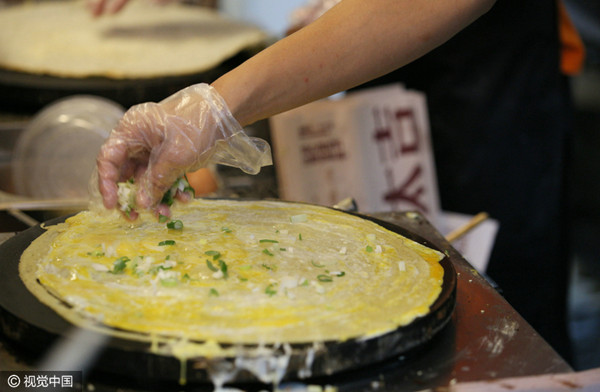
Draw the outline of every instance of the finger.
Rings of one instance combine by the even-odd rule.
[[[175,199],[176,199],[180,202],[186,203],[193,199],[193,195],[191,191],[183,191],[177,190],[175,195]]]
[[[171,216],[171,212],[169,206],[165,204],[159,204],[156,208],[155,213],[156,213],[158,217],[163,216],[169,217]]]
[[[176,180],[181,177],[190,166],[194,164],[197,158],[197,152],[194,146],[193,141],[189,138],[184,130],[188,124],[176,118],[170,118],[165,124],[165,135],[160,146],[156,146],[152,151],[149,161],[148,169],[141,178],[137,201],[142,208],[149,208],[155,206],[161,199],[164,193],[168,191]]]
[[[127,161],[127,147],[121,142],[114,139],[109,139],[101,148],[97,158],[98,176],[98,184],[100,193],[103,199],[104,206],[109,209],[115,207],[118,201],[117,192],[117,183],[121,178],[121,169]]]
[[[106,0],[91,0],[87,2],[87,6],[90,11],[91,11],[92,15],[96,17],[100,16],[103,12],[106,4]]]
[[[122,211],[122,215],[129,221],[134,221],[139,217],[139,213],[137,211],[133,210],[129,210],[127,211]]]
[[[157,205],[160,201],[165,193],[170,189],[172,184],[183,174],[183,170],[176,169],[169,161],[163,160],[159,160],[141,176],[136,197],[136,202],[139,207],[148,209]]]

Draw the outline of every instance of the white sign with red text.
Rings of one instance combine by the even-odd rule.
[[[419,211],[435,224],[438,220],[440,208],[425,96],[418,92],[404,89],[401,85],[390,85],[348,94],[339,99],[318,101],[273,117],[270,121],[273,147],[280,195],[282,199],[307,202],[324,205],[332,205],[347,197],[355,198],[361,212]]]

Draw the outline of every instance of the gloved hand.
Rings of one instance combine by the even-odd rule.
[[[99,190],[106,208],[115,208],[118,202],[117,184],[133,177],[137,186],[136,204],[138,208],[156,209],[164,193],[186,172],[196,170],[211,163],[223,164],[237,167],[250,174],[258,173],[261,167],[272,163],[269,144],[261,139],[248,137],[230,112],[225,102],[214,88],[206,84],[198,84],[186,88],[158,103],[146,103],[134,106],[126,112],[101,149],[97,159],[98,179]]]

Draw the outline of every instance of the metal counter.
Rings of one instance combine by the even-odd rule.
[[[390,359],[384,362],[325,378],[304,380],[307,385],[333,386],[339,391],[394,391],[401,390],[416,391],[429,390],[444,391],[448,386],[461,382],[492,380],[501,378],[572,372],[571,368],[500,295],[489,282],[474,269],[419,213],[381,213],[373,215],[401,226],[430,241],[448,254],[457,272],[458,278],[456,307],[450,323],[428,343],[404,355]],[[134,385],[126,380],[92,374],[82,390],[107,391],[139,391],[148,390],[144,386]],[[0,370],[30,370],[32,365],[0,335]],[[184,387],[174,386],[179,390],[197,391],[212,390],[212,385],[189,385]],[[263,390],[269,387],[264,385],[235,386],[244,390]],[[286,383],[283,387],[294,391],[303,390],[302,384]],[[0,235],[0,243],[11,235]]]

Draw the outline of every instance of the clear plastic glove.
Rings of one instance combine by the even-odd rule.
[[[163,196],[184,173],[195,170],[213,163],[237,167],[249,174],[257,174],[261,167],[272,164],[271,152],[268,143],[261,139],[248,137],[240,125],[231,114],[225,102],[214,88],[206,84],[198,84],[186,88],[158,103],[146,103],[134,106],[126,112],[101,149],[97,159],[98,188],[104,205],[108,210],[118,205],[118,183],[134,177],[136,186],[136,207],[146,209],[156,209]]]

